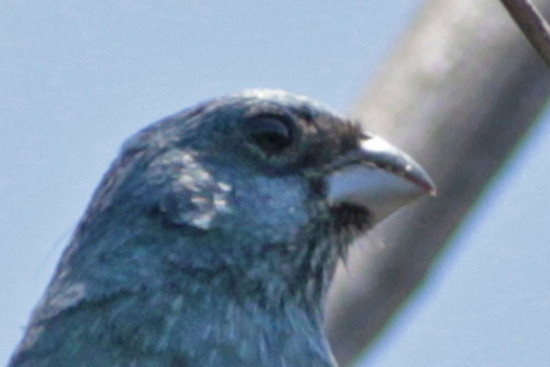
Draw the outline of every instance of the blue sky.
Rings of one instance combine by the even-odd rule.
[[[21,336],[30,311],[44,290],[59,256],[94,189],[124,139],[148,123],[207,98],[252,87],[283,88],[312,97],[341,112],[351,111],[365,86],[416,12],[421,1],[393,0],[382,2],[350,1],[291,1],[263,2],[244,0],[210,2],[198,1],[157,1],[67,2],[56,0],[40,3],[5,0],[0,13],[0,124],[3,132],[0,136],[0,230],[2,237],[0,267],[2,313],[0,317],[0,364],[4,363]],[[376,346],[373,353],[362,362],[364,366],[491,366],[546,365],[550,359],[550,268],[546,265],[550,255],[550,212],[550,171],[547,166],[550,155],[550,117],[547,112],[539,125],[489,189],[423,288]]]

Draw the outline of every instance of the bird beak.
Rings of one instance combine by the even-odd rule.
[[[434,183],[422,167],[407,155],[381,138],[368,136],[361,141],[359,148],[349,153],[339,161],[334,163],[332,172],[328,176],[328,189],[327,196],[329,204],[334,207],[344,204],[361,207],[367,210],[371,216],[372,224],[377,223],[401,207],[427,194],[435,196],[436,190]]]

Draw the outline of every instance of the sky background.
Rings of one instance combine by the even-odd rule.
[[[281,88],[308,95],[341,112],[351,111],[361,92],[416,13],[422,1],[409,0],[367,1],[272,1],[242,0],[207,2],[195,0],[181,1],[152,1],[68,2],[64,1],[28,2],[3,0],[0,12],[0,223],[0,305],[0,365],[4,365],[20,337],[30,313],[49,280],[56,263],[92,193],[124,139],[147,124],[207,98],[254,87]],[[372,367],[434,366],[544,366],[550,361],[550,239],[550,115],[548,111],[484,196],[421,290],[360,365]]]

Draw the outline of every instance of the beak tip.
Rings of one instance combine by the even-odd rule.
[[[426,192],[429,196],[436,197],[438,194],[437,188],[434,183],[429,176],[426,175],[425,179],[422,186],[423,186]]]
[[[419,164],[415,162],[410,158],[406,158],[409,162],[406,167],[407,167],[404,172],[406,177],[410,180],[415,183],[423,189],[424,193],[434,197],[437,196],[437,189],[435,184],[431,178],[428,174]]]
[[[437,196],[437,189],[429,174],[416,161],[400,150],[383,139],[378,137],[369,136],[369,138],[361,142],[361,147],[364,154],[368,159],[381,162],[383,166],[391,167],[390,171],[396,172],[399,176],[400,174],[413,183],[417,185],[420,190],[416,193],[420,196],[424,195]]]

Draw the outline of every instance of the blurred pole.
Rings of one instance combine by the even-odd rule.
[[[356,114],[368,131],[381,135],[411,154],[432,176],[438,187],[438,198],[428,198],[403,210],[353,248],[345,268],[339,268],[329,299],[327,319],[329,337],[336,357],[343,367],[368,347],[411,293],[424,279],[437,257],[485,187],[499,170],[535,122],[550,94],[550,72],[501,4],[495,0],[432,0],[427,2],[414,22],[357,105]],[[550,0],[534,2],[546,19],[550,16]]]
[[[550,66],[550,27],[542,15],[530,0],[501,0],[501,2],[519,27],[548,66]]]

